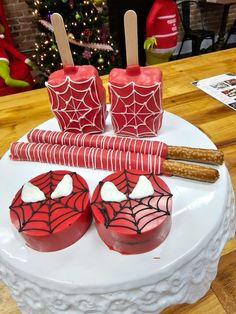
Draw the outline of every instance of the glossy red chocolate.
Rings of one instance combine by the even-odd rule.
[[[60,127],[62,131],[68,131],[76,133],[100,133],[104,131],[107,112],[106,111],[105,90],[97,71],[93,66],[87,65],[82,66],[68,66],[61,70],[56,71],[51,74],[47,83],[46,84],[50,100],[52,110],[58,121]]]
[[[90,226],[92,219],[89,196],[89,190],[87,184],[83,178],[74,172],[64,171],[53,171],[39,175],[29,182],[38,187],[45,195],[46,199],[42,201],[33,202],[24,202],[21,197],[22,187],[17,193],[14,198],[10,207],[10,217],[12,222],[25,240],[28,246],[38,251],[42,251],[46,252],[60,250],[72,244],[81,238]],[[50,197],[53,191],[66,174],[70,175],[73,181],[73,190],[70,195],[53,199]]]
[[[125,171],[117,172],[110,175],[100,182],[93,193],[91,206],[97,230],[101,238],[108,247],[123,254],[134,254],[143,253],[154,249],[164,241],[170,231],[171,225],[172,196],[168,187],[158,176],[146,172],[135,170],[127,170]],[[154,191],[153,195],[138,199],[130,199],[129,195],[136,185],[140,175],[145,175],[152,184]],[[102,200],[100,192],[103,184],[108,181],[114,183],[118,190],[127,196],[127,200],[119,202],[106,201]]]
[[[162,125],[163,110],[162,109],[162,75],[160,69],[156,67],[140,67],[136,65],[126,67],[128,69],[114,69],[110,72],[108,88],[109,92],[111,107],[111,117],[114,131],[117,135],[140,137],[148,137],[155,136]]]

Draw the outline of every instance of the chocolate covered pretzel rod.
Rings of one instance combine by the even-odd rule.
[[[108,150],[99,148],[70,146],[65,145],[41,143],[35,143],[13,142],[10,148],[11,159],[15,160],[36,161],[48,163],[53,163],[70,166],[79,167],[83,167],[115,171],[127,169],[137,169],[146,171],[157,174],[162,174],[173,175],[201,181],[215,182],[219,176],[218,170],[205,166],[191,165],[174,161],[167,161],[156,155],[135,153],[131,152],[126,152],[119,150]]]
[[[157,141],[152,141],[123,137],[112,136],[92,134],[83,134],[81,133],[77,134],[69,132],[62,132],[43,130],[37,129],[33,129],[27,134],[27,138],[29,142],[43,143],[58,144],[62,145],[75,146],[94,147],[104,149],[109,149],[125,151],[129,151],[135,153],[151,154],[166,158],[167,154],[167,144]]]
[[[62,132],[34,129],[27,134],[29,142],[44,143],[56,144],[74,146],[95,147],[103,149],[111,149],[115,150],[128,151],[136,153],[151,154],[160,156],[165,159],[172,159],[187,160],[218,165],[223,163],[224,157],[222,152],[218,150],[196,148],[177,146],[168,146],[164,143],[159,141],[153,141],[124,137],[106,136],[108,135],[77,134],[69,132]]]

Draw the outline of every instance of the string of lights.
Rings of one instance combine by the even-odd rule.
[[[26,0],[27,4],[31,8],[33,17],[38,24],[39,34],[35,47],[35,52],[32,57],[32,59],[41,71],[48,75],[62,66],[60,57],[55,40],[53,32],[45,25],[49,24],[51,15],[56,12],[62,15],[71,45],[70,45],[75,65],[91,64],[98,69],[100,75],[107,74],[114,67],[120,67],[120,61],[119,52],[109,32],[107,7],[103,0],[47,0]],[[106,49],[107,46],[111,49]]]

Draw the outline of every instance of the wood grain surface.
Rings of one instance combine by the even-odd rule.
[[[191,123],[207,134],[210,139],[225,153],[225,162],[228,168],[232,181],[235,192],[236,190],[236,112],[198,89],[191,84],[193,81],[228,72],[236,73],[236,48],[216,52],[161,64],[160,67],[163,72],[163,104],[164,110],[171,112],[183,118]],[[0,157],[6,152],[11,142],[17,140],[32,128],[52,117],[47,92],[44,88],[42,89],[0,98]],[[187,304],[172,306],[164,310],[162,314],[168,314],[173,313],[177,314],[182,313],[206,314],[210,313],[215,314],[227,313],[231,314],[236,313],[236,238],[234,238],[226,244],[221,257],[216,278],[212,284],[211,288],[207,294],[195,304],[187,305]],[[0,283],[0,314],[18,314],[19,312],[15,303],[9,294],[7,287]],[[107,87],[107,75],[101,78]]]

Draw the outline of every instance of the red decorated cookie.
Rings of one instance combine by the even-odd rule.
[[[124,254],[134,254],[146,252],[154,249],[164,241],[170,231],[171,225],[172,195],[167,185],[156,175],[141,171],[135,170],[126,170],[111,174],[98,184],[93,194],[91,206],[96,225],[97,230],[101,238],[109,248]]]
[[[67,171],[50,171],[50,172],[42,174],[34,178],[24,185],[17,193],[14,198],[10,207],[10,216],[12,222],[25,240],[28,246],[36,250],[48,252],[62,249],[72,244],[81,238],[90,226],[92,220],[92,216],[90,208],[89,191],[88,186],[84,179],[76,173]]]

